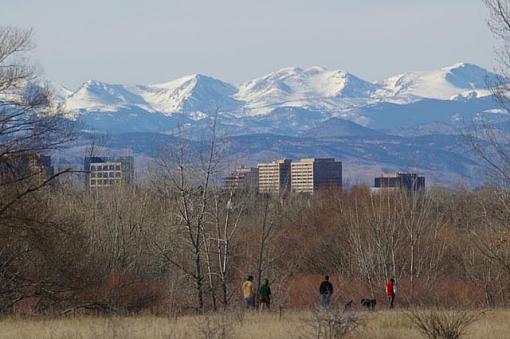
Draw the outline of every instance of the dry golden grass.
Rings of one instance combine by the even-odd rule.
[[[224,323],[230,338],[238,338],[243,339],[254,338],[309,338],[311,331],[310,322],[312,318],[311,313],[295,311],[283,314],[281,320],[276,313],[248,313],[243,316],[236,314],[230,314],[223,316],[182,317],[177,319],[151,316],[127,317],[89,317],[85,316],[53,319],[47,318],[21,318],[11,317],[0,320],[0,338],[18,339],[23,338],[40,338],[45,339],[64,338],[68,339],[75,338],[153,338],[157,339],[192,338],[204,338],[209,318],[209,332],[222,328],[220,324]],[[362,320],[362,324],[351,337],[356,338],[373,338],[377,339],[390,338],[423,338],[401,311],[380,311],[372,313],[358,313]],[[504,310],[492,310],[486,312],[482,318],[469,328],[467,338],[510,338],[510,311]]]

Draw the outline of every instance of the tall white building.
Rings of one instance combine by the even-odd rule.
[[[292,162],[291,167],[291,187],[293,192],[313,193],[321,189],[333,189],[342,187],[342,163],[332,158],[311,158],[309,159],[302,159],[298,162]]]
[[[262,163],[258,164],[259,176],[259,185],[258,185],[260,193],[286,193],[290,191],[291,177],[291,160],[287,159],[280,159],[282,160],[277,160],[270,163]]]
[[[133,183],[134,173],[134,161],[132,156],[123,156],[118,158],[92,157],[86,157],[84,161],[84,169],[87,173],[86,178],[86,187],[95,188],[113,186],[122,182],[129,183]]]

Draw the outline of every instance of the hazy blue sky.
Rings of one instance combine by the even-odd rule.
[[[461,61],[476,63],[487,68],[493,68],[495,42],[486,26],[487,11],[480,0],[224,0],[88,0],[84,1],[62,0],[2,0],[0,11],[0,23],[35,28],[37,47],[33,56],[44,68],[46,77],[74,89],[89,78],[116,83],[150,83],[167,81],[189,73],[203,73],[234,83],[239,83],[286,66],[304,66],[320,65],[332,69],[344,69],[369,80],[377,80],[393,74],[410,70],[433,69]]]

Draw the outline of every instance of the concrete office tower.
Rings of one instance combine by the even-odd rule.
[[[425,177],[419,176],[415,173],[404,173],[398,172],[391,175],[384,175],[380,177],[376,177],[374,181],[374,185],[376,189],[403,189],[410,192],[420,190],[425,188]]]
[[[134,178],[134,160],[132,156],[123,156],[118,158],[102,157],[85,157],[84,162],[84,170],[88,172],[86,176],[86,187],[94,188],[111,186],[123,182],[128,183],[132,183]]]
[[[54,175],[54,169],[51,162],[51,157],[33,152],[29,153],[25,153],[17,155],[6,155],[0,162],[0,183],[11,183],[16,181],[29,179],[36,180],[41,183]]]
[[[243,166],[231,172],[231,175],[224,178],[224,187],[228,189],[258,189],[259,179],[259,172],[258,168],[247,168]]]
[[[259,185],[258,185],[260,193],[285,193],[289,192],[290,188],[291,180],[291,160],[287,159],[280,159],[282,160],[277,160],[271,163],[264,163],[258,164],[259,176]]]
[[[293,192],[313,193],[323,189],[337,189],[342,187],[342,163],[331,158],[312,158],[310,159],[303,159],[298,162],[292,162],[291,167],[291,187]]]

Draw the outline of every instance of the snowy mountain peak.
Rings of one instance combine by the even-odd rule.
[[[87,80],[82,86],[89,87],[93,87],[98,86],[103,87],[101,86],[107,85],[105,83],[97,80],[89,79],[91,80]]]
[[[156,110],[166,113],[170,113],[183,111],[190,112],[199,112],[212,113],[217,107],[223,110],[228,110],[237,109],[240,103],[231,97],[238,91],[235,87],[220,80],[200,74],[192,74],[169,82],[148,86],[138,86],[142,91],[142,95]]]
[[[284,68],[257,79],[246,82],[240,86],[236,98],[247,103],[247,109],[251,111],[257,110],[257,114],[263,114],[275,106],[306,107],[314,107],[322,109],[337,105],[331,102],[338,99],[355,100],[359,98],[370,98],[371,92],[376,89],[377,85],[370,83],[342,70],[328,70],[319,66],[315,66],[304,69],[298,67]],[[317,103],[324,100],[329,102],[321,104]]]
[[[497,75],[485,69],[473,64],[467,63],[457,63],[457,64],[441,69],[446,72],[445,79],[455,87],[467,89],[485,89],[497,79]]]
[[[394,97],[405,98],[409,101],[419,98],[428,98],[448,100],[449,99],[463,93],[467,90],[472,90],[476,91],[478,96],[490,95],[487,89],[487,81],[494,81],[497,76],[485,69],[473,64],[465,63],[458,63],[453,65],[441,68],[440,70],[410,72],[391,77],[380,83],[382,88],[377,94],[378,98],[387,97]]]
[[[150,85],[148,86],[155,87],[165,88],[172,89],[180,86],[187,85],[193,85],[193,86],[200,81],[212,81],[210,82],[218,81],[222,82],[221,81],[205,75],[196,73],[198,74],[192,74],[183,76],[177,79],[166,82]]]
[[[316,66],[312,66],[306,69],[305,70],[306,73],[313,73],[317,72],[318,73],[322,72],[327,71],[327,69],[321,66],[317,65]]]
[[[135,105],[142,105],[146,103],[143,98],[127,89],[127,86],[116,84],[110,84],[95,80],[87,80],[78,90],[68,97],[65,104],[67,109],[74,110],[86,109],[91,110],[116,111],[121,107],[127,107]]]
[[[458,69],[471,70],[475,70],[481,72],[488,72],[487,70],[477,65],[472,63],[463,62],[459,62],[452,65],[446,66],[441,69],[443,70],[450,71]]]
[[[496,75],[476,65],[467,63],[459,63],[431,71],[410,72],[394,76],[377,83],[366,81],[344,70],[329,70],[321,66],[303,67],[287,67],[242,84],[238,87],[206,75],[192,74],[171,81],[150,85],[130,85],[110,84],[95,80],[86,81],[77,91],[70,95],[64,93],[66,109],[78,112],[93,112],[100,117],[102,112],[118,112],[126,114],[155,113],[168,117],[178,113],[175,118],[190,120],[199,120],[217,111],[229,113],[230,117],[240,118],[281,117],[290,114],[301,115],[306,122],[304,115],[314,115],[318,117],[336,117],[366,123],[369,119],[357,113],[360,109],[381,103],[408,104],[427,99],[454,100],[458,103],[482,98],[491,94],[486,88],[486,80],[494,79]]]

